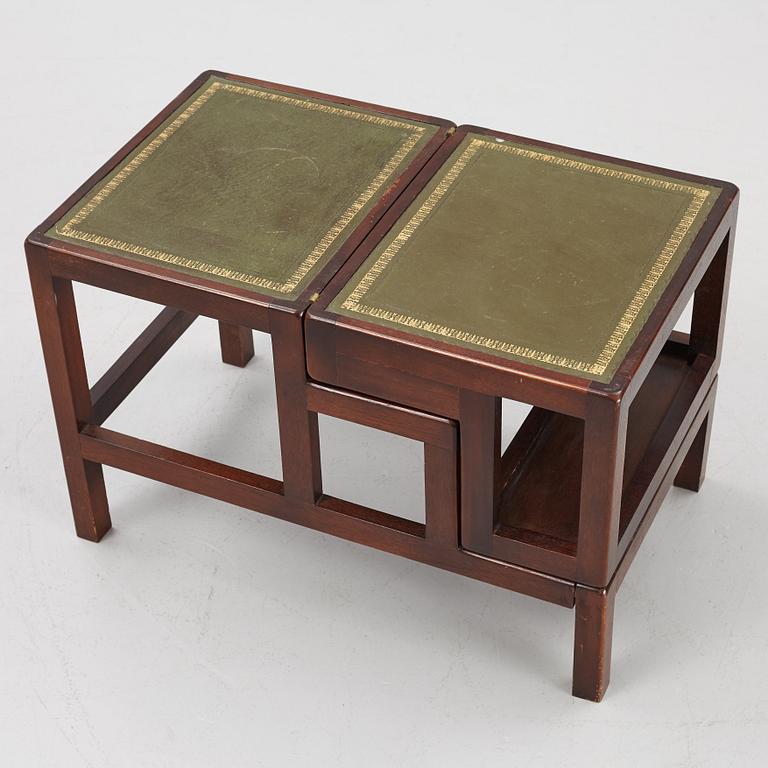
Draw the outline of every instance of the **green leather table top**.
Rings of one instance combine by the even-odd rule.
[[[111,173],[94,187],[47,233],[50,237],[149,262],[288,299],[297,296],[335,252],[400,173],[438,130],[438,126],[213,76]]]
[[[469,133],[329,306],[334,312],[461,346],[598,381],[609,381],[696,236],[721,189],[706,186],[530,145]]]

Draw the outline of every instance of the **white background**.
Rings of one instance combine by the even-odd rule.
[[[45,3],[28,0],[4,5],[0,33],[3,79],[0,194],[2,372],[0,380],[0,765],[15,766],[224,766],[762,766],[768,749],[767,477],[766,464],[765,237],[768,179],[765,142],[768,17],[762,2],[536,2],[238,3]],[[672,490],[617,599],[612,685],[600,706],[570,697],[573,612],[114,471],[105,472],[115,528],[99,546],[74,537],[22,252],[23,237],[201,70],[210,67],[330,92],[733,181],[743,190],[726,342],[707,482],[699,495]],[[257,358],[244,371],[220,365],[215,324],[199,320],[108,425],[279,477],[270,363],[264,339],[258,338]],[[422,506],[421,446],[324,419],[324,465],[330,491],[402,514]],[[78,296],[90,375],[96,378],[153,313],[151,305],[81,289]]]

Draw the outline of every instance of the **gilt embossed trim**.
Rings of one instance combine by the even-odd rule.
[[[416,329],[481,347],[592,375],[602,376],[608,367],[710,194],[710,190],[685,183],[646,176],[641,174],[593,164],[532,149],[477,138],[473,138],[440,180],[435,188],[380,255],[341,305],[343,309],[385,320],[394,324]],[[595,361],[580,361],[421,319],[366,304],[362,300],[376,281],[383,273],[403,246],[431,213],[472,159],[481,149],[512,154],[543,162],[566,167],[577,171],[611,177],[625,182],[636,183],[660,189],[691,194],[691,199],[683,215],[657,256]]]
[[[307,100],[226,81],[215,80],[105,184],[63,224],[55,228],[55,232],[66,237],[127,252],[152,259],[283,293],[292,293],[341,234],[381,188],[421,139],[426,129],[422,126],[383,116]],[[286,104],[300,108],[408,131],[408,136],[377,174],[306,256],[286,281],[282,282],[188,258],[114,238],[85,232],[78,228],[91,212],[117,188],[218,91],[222,91]]]

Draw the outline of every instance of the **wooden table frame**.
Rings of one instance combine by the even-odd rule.
[[[613,608],[617,589],[670,485],[698,490],[704,475],[720,357],[739,191],[730,184],[553,145],[473,126],[461,126],[444,144],[330,284],[308,312],[306,323],[308,372],[313,379],[442,415],[458,421],[460,440],[460,548],[566,580],[573,585],[576,614],[573,695],[599,702],[609,682]],[[610,383],[604,384],[450,344],[330,311],[328,306],[469,131],[570,153],[723,188],[715,206]],[[550,459],[573,444],[577,433],[582,461],[566,468],[577,502],[574,512],[565,502],[549,510],[533,505],[540,527],[561,528],[568,513],[578,534],[566,541],[537,532],[515,530],[504,523],[504,504],[509,495],[524,506],[527,498],[519,489],[539,444],[550,445]],[[532,411],[503,456],[500,444],[502,397],[531,405]],[[695,293],[690,335],[672,330]],[[647,420],[656,422],[655,432],[636,438]],[[625,478],[625,456],[631,472]]]
[[[457,448],[456,424],[453,420],[308,381],[304,367],[301,317],[289,311],[276,311],[270,326],[278,397],[278,414],[284,477],[283,482],[101,427],[103,423],[195,319],[204,299],[181,290],[177,298],[186,298],[183,309],[165,307],[93,387],[88,388],[72,284],[74,279],[150,300],[156,298],[155,292],[121,284],[123,277],[100,264],[28,243],[28,263],[77,535],[98,542],[112,527],[101,465],[108,465],[390,552],[566,606],[574,604],[572,583],[465,551],[458,547]],[[318,412],[417,440],[425,444],[425,526],[322,493],[317,418]],[[244,342],[224,349],[224,358],[238,363],[249,356],[251,340],[247,335]],[[219,321],[225,324],[244,323],[248,316],[225,311]],[[215,316],[207,304],[205,314]]]
[[[463,137],[436,135],[296,301],[286,301],[52,239],[43,234],[93,184],[108,173],[212,73],[204,73],[31,234],[25,244],[35,305],[77,535],[98,542],[112,527],[101,465],[108,465],[568,607],[576,607],[573,694],[599,701],[608,683],[615,593],[670,484],[697,490],[703,476],[714,401],[735,224],[737,192],[729,184],[611,383],[604,385],[415,337],[327,312],[327,304]],[[200,314],[218,320],[223,361],[242,367],[253,354],[252,330],[270,333],[274,360],[283,478],[282,482],[104,428],[104,422]],[[317,413],[323,413],[421,441],[425,447],[425,525],[323,494]],[[504,536],[500,524],[500,503],[518,464],[521,442],[527,433],[539,434],[557,414],[583,423],[579,535],[574,556]],[[165,307],[97,383],[88,386],[72,283],[80,282],[154,302]],[[629,410],[660,356],[685,363],[684,377],[629,488],[621,486]],[[532,405],[534,410],[508,451],[500,457],[500,399],[504,396]],[[696,291],[691,335],[673,334],[672,327]],[[622,493],[631,495],[634,513],[622,526]],[[376,108],[408,118],[450,124],[410,113]],[[671,174],[722,186],[721,182]],[[291,88],[297,93],[335,98]]]

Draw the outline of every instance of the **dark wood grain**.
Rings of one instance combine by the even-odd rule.
[[[732,184],[621,160],[623,165],[718,187],[723,191],[610,383],[603,384],[331,313],[327,306],[470,131],[567,151],[596,161],[617,159],[466,125],[450,136],[452,123],[403,111],[218,72],[204,72],[32,232],[25,244],[34,300],[77,534],[97,542],[111,526],[101,466],[108,465],[567,607],[575,607],[573,695],[600,701],[609,682],[613,610],[617,592],[672,482],[697,491],[704,477],[722,346],[739,192]],[[278,298],[50,238],[43,233],[92,186],[107,175],[212,74],[439,125],[441,129],[383,195],[296,300]],[[253,329],[271,334],[283,475],[282,482],[100,427],[199,314],[218,320],[223,361],[243,367],[253,355]],[[424,445],[425,524],[417,523],[322,493],[318,412],[421,441]],[[78,281],[167,306],[89,391],[71,282]],[[501,397],[514,398],[532,409],[504,455],[500,449]],[[690,298],[695,297],[690,335],[672,331]]]
[[[85,425],[79,438],[82,454],[95,465],[105,464],[191,491],[418,561],[567,607],[574,605],[574,585],[568,581],[450,547],[442,546],[424,538],[418,524],[393,526],[389,516],[358,505],[324,496],[314,505],[285,498],[282,482],[93,425]]]
[[[451,444],[447,446],[427,442],[424,447],[426,537],[436,550],[460,551],[459,530],[459,521],[458,444],[457,429],[452,429]]]
[[[448,419],[357,394],[308,382],[306,388],[307,406],[310,411],[324,414],[395,434],[424,443],[425,525],[408,520],[402,520],[386,515],[389,520],[398,520],[398,525],[409,531],[417,531],[431,543],[439,547],[459,548],[458,525],[458,444],[456,423]],[[347,502],[335,500],[332,507],[337,510]],[[324,507],[328,505],[328,497],[323,495],[318,503]]]
[[[102,469],[99,464],[84,459],[79,446],[79,427],[92,418],[89,390],[71,282],[52,277],[44,251],[27,244],[27,259],[44,358],[47,372],[76,532],[79,537],[98,542],[112,528]]]
[[[499,397],[491,397],[469,390],[461,390],[459,398],[459,414],[461,443],[460,460],[461,516],[461,543],[467,549],[487,555],[492,555],[492,540],[498,496],[498,473],[500,456],[501,402]]]
[[[239,367],[244,367],[254,356],[253,332],[251,328],[219,321],[218,325],[222,358],[222,362]]]
[[[314,383],[308,383],[306,388],[307,406],[311,411],[350,421],[443,448],[454,448],[454,430],[451,421],[446,418],[418,412],[406,407],[391,403],[376,400],[370,397],[351,392],[342,391]]]
[[[580,585],[576,589],[574,650],[572,691],[574,696],[597,702],[601,701],[609,683],[611,666],[611,652],[615,598],[615,591],[606,588],[598,589]]]
[[[704,479],[713,418],[711,412],[705,419],[692,443],[691,448],[682,463],[674,481],[675,486],[695,492],[699,491]]]
[[[320,449],[317,414],[308,409],[302,319],[300,315],[277,308],[270,315],[270,330],[272,346],[284,489],[287,498],[313,504],[322,492]]]
[[[463,125],[446,141],[328,285],[306,316],[307,368],[314,379],[459,420],[461,546],[479,554],[570,579],[582,594],[577,612],[579,653],[574,670],[574,694],[600,700],[608,681],[612,608],[618,573],[632,557],[668,486],[670,467],[678,466],[680,486],[697,489],[704,475],[711,415],[700,417],[700,405],[707,398],[719,364],[739,192],[733,184],[622,160],[617,162],[645,171],[720,187],[720,195],[683,260],[655,305],[611,382],[598,383],[462,347],[330,311],[329,305],[470,131],[570,152],[592,160],[614,162],[618,159],[480,128]],[[496,452],[499,423],[495,407],[502,396],[534,407],[503,457]],[[690,337],[672,330],[694,294],[694,311]]]
[[[580,525],[581,469],[583,462],[584,421],[539,409],[533,409],[509,445],[502,462],[504,479],[490,555],[577,581],[576,562]],[[619,522],[619,546],[611,561],[613,569],[645,512],[663,475],[677,454],[681,440],[686,435],[711,383],[711,358],[700,355],[696,363],[688,364],[687,335],[677,334],[677,340],[669,342],[629,409]]]

